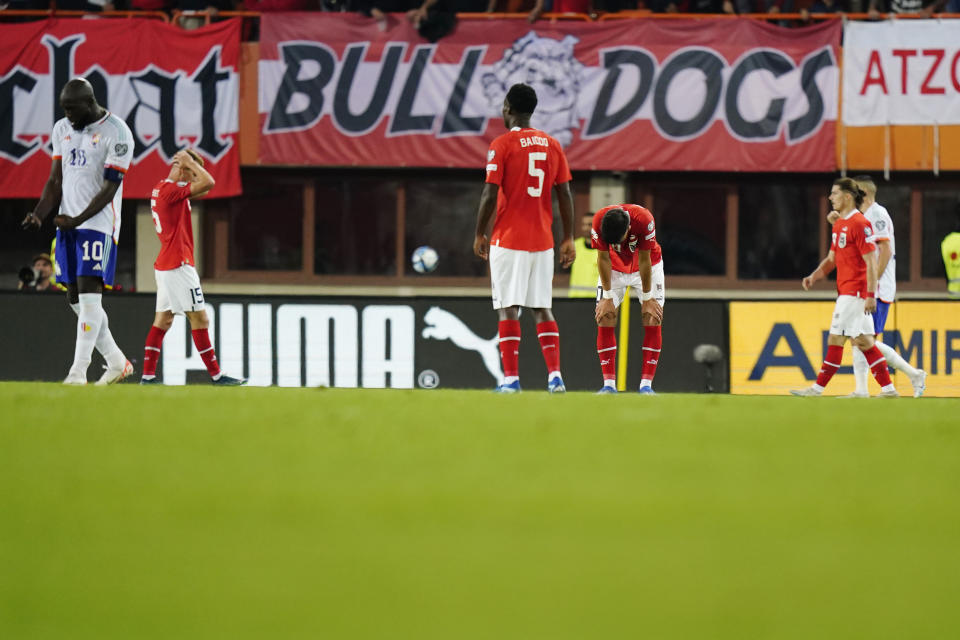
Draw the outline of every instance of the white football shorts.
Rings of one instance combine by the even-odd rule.
[[[613,270],[611,274],[611,290],[613,294],[613,301],[616,308],[621,305],[626,294],[626,288],[629,286],[633,288],[638,300],[642,300],[643,284],[640,272],[624,273]],[[662,259],[659,263],[651,266],[651,289],[654,299],[663,307],[665,303],[665,281],[663,263]],[[598,278],[597,302],[601,299],[603,289],[601,282]]]
[[[175,314],[182,314],[186,312],[196,312],[204,310],[204,300],[198,273],[192,265],[183,265],[178,268],[170,270],[155,270],[155,277],[157,285],[157,296],[156,311],[171,311]]]
[[[830,329],[830,333],[834,335],[841,335],[855,338],[860,335],[875,335],[873,316],[865,311],[865,299],[856,296],[840,295],[837,299],[834,310]]]
[[[536,252],[508,249],[491,244],[489,254],[489,258],[492,286],[492,299],[494,309],[521,306],[529,308],[552,308],[552,281],[554,270],[554,249]]]

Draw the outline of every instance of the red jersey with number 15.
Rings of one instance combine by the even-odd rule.
[[[192,228],[190,197],[191,191],[191,183],[176,183],[166,179],[157,184],[152,191],[150,203],[155,227],[161,243],[161,249],[154,265],[156,270],[172,270],[184,265],[195,266],[194,253],[194,242]]]
[[[855,210],[838,220],[833,224],[831,250],[834,252],[837,270],[837,290],[839,295],[866,297],[867,287],[867,270],[863,256],[877,249],[872,241],[873,231],[868,220],[859,211]]]
[[[657,265],[662,259],[661,248],[656,239],[655,223],[652,213],[644,207],[632,204],[609,205],[598,211],[593,218],[591,233],[593,248],[602,251],[609,251],[613,271],[625,273],[635,273],[639,271],[639,259],[638,250],[649,250],[651,265]],[[600,238],[601,222],[607,211],[617,208],[625,210],[629,216],[629,228],[626,243],[609,245]]]
[[[535,252],[551,249],[554,245],[553,233],[552,186],[571,181],[571,176],[567,160],[559,142],[544,132],[536,129],[515,127],[492,142],[487,154],[486,183],[499,185],[496,217],[491,237],[491,244],[505,248]]]

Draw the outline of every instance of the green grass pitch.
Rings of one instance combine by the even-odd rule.
[[[960,403],[950,400],[863,400],[675,395],[659,396],[525,393],[517,396],[451,391],[93,387],[79,389],[39,383],[0,383],[0,637],[7,639],[165,638],[460,639],[757,638],[950,638],[960,627]]]

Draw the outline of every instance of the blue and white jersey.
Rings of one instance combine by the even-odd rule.
[[[873,232],[872,241],[888,240],[891,252],[891,257],[883,273],[878,275],[878,283],[876,297],[881,300],[890,303],[894,301],[896,290],[896,253],[893,222],[885,207],[874,202],[863,214],[871,225]]]
[[[83,211],[104,185],[104,170],[111,169],[125,175],[131,163],[134,145],[131,132],[126,123],[114,114],[108,112],[104,117],[79,131],[75,130],[67,118],[62,118],[54,125],[52,135],[53,157],[61,159],[63,176],[60,214],[75,218]],[[100,231],[118,241],[121,221],[122,181],[112,201],[98,213],[77,228]]]

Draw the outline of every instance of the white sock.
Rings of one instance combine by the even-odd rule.
[[[77,327],[77,334],[74,361],[70,371],[75,373],[85,375],[90,363],[103,318],[102,305],[102,294],[79,294],[79,309]]]
[[[520,377],[516,376],[504,376],[504,380],[503,384],[507,384],[508,385],[518,381]]]
[[[652,379],[647,379],[641,378],[640,388],[648,387],[648,388],[652,387]]]
[[[908,363],[891,347],[877,340],[876,345],[886,359],[889,365],[893,366],[895,369],[904,373],[911,378],[915,377],[919,371],[913,367]]]
[[[562,379],[562,377],[560,371],[553,371],[548,373],[548,382],[550,382],[554,380],[555,379]]]
[[[614,379],[604,379],[603,384],[603,386],[607,387],[616,388],[616,380]]]
[[[866,357],[859,348],[853,348],[853,367],[855,379],[855,392],[859,394],[869,393],[868,383],[870,372],[869,366]]]
[[[116,343],[109,328],[109,321],[106,313],[101,306],[102,321],[95,345],[97,349],[104,358],[111,369],[123,369],[126,363],[126,358]]]
[[[101,354],[107,362],[109,367],[116,369],[122,369],[126,363],[126,359],[124,355],[117,345],[109,329],[109,323],[104,309],[103,312],[103,319],[100,331],[97,336],[95,347]],[[71,309],[78,317],[80,312],[80,303],[68,303]]]

